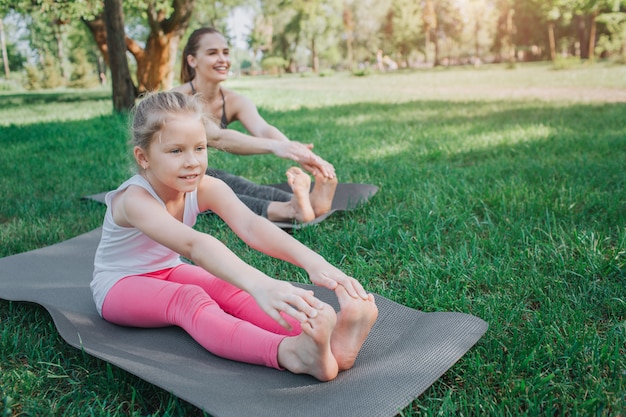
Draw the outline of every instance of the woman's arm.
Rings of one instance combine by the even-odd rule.
[[[308,171],[314,174],[318,172],[328,178],[335,178],[335,172],[334,167],[313,152],[313,144],[306,144],[288,139],[280,130],[270,124],[260,115],[256,106],[247,98],[232,91],[225,90],[227,105],[228,118],[233,121],[238,120],[251,135],[247,135],[231,129],[224,129],[220,136],[208,144],[212,147],[232,153],[243,155],[271,153],[279,157],[295,161]]]

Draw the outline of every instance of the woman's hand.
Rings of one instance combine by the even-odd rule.
[[[282,317],[281,312],[285,313],[302,323],[306,322],[310,318],[316,317],[318,309],[322,309],[324,304],[318,299],[314,295],[312,291],[303,289],[295,286],[287,282],[268,278],[268,280],[258,285],[250,292],[261,308],[284,328],[288,330],[292,330],[288,322]]]
[[[312,151],[313,148],[313,144],[305,144],[295,141],[288,140],[286,141],[275,141],[273,152],[277,156],[286,159],[292,160],[298,163],[307,171],[313,174],[319,172],[325,177],[330,178],[334,178],[336,174],[333,165],[321,158]]]
[[[329,264],[314,268],[309,273],[309,278],[313,284],[327,288],[334,291],[338,285],[343,286],[351,297],[356,298],[360,298],[367,300],[369,296],[359,281],[347,275],[334,266]]]
[[[305,170],[314,175],[318,172],[322,174],[325,178],[330,179],[335,178],[336,174],[335,171],[334,166],[320,157],[314,154],[314,156],[310,162],[300,162],[300,164]]]

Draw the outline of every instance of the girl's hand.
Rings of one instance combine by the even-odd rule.
[[[360,282],[353,278],[348,276],[338,269],[329,264],[328,265],[312,270],[309,274],[311,282],[317,285],[333,290],[339,285],[343,286],[351,297],[356,298],[361,298],[364,300],[368,300],[369,295],[368,294],[360,283]]]
[[[295,286],[287,282],[269,278],[268,281],[256,287],[251,294],[262,309],[284,328],[291,331],[292,329],[288,322],[282,317],[281,312],[290,316],[302,323],[306,322],[310,318],[316,317],[318,309],[322,309],[324,304],[318,299],[314,295],[312,291],[303,289]]]

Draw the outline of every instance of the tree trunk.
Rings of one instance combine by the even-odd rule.
[[[312,65],[312,69],[315,74],[319,73],[319,58],[317,52],[315,40],[315,37],[312,38],[311,45]]]
[[[145,49],[140,57],[134,54],[137,60],[137,65],[138,87],[139,92],[154,91],[164,89],[163,81],[169,77],[171,70],[171,51],[169,45],[172,35],[171,33],[167,34],[155,34],[151,32],[146,43]]]
[[[122,4],[122,0],[104,0],[104,17],[107,36],[106,37],[109,61],[109,66],[111,71],[114,111],[119,112],[130,110],[134,104],[136,95],[134,86],[131,78],[126,55],[126,48]]]
[[[66,65],[66,60],[64,52],[63,39],[63,35],[61,27],[61,23],[56,23],[54,30],[54,36],[56,41],[57,55],[57,59],[58,59],[61,72],[61,78],[63,79],[63,83],[66,84],[69,79],[67,72]]]
[[[106,65],[110,67],[110,63],[107,42],[107,33],[104,19],[102,15],[97,16],[92,20],[81,19],[83,23],[87,26],[102,56]]]
[[[588,59],[589,55],[588,47],[589,43],[586,39],[585,34],[586,36],[586,29],[585,20],[583,16],[577,14],[576,19],[578,24],[577,25],[578,34],[581,51],[580,56],[581,59]]]
[[[595,57],[596,27],[597,25],[596,18],[599,12],[596,10],[592,12],[590,22],[590,29],[589,40],[588,55],[589,61],[593,62]]]
[[[481,26],[479,20],[480,19],[476,19],[474,29],[474,50],[475,48],[474,54],[476,59],[480,59],[480,49],[479,38]]]
[[[548,24],[548,32],[549,40],[550,54],[551,60],[554,62],[556,58],[556,46],[554,32],[554,23],[555,22],[551,21]]]
[[[436,33],[433,37],[434,49],[434,66],[439,66],[440,64],[440,47],[438,37]]]
[[[344,1],[343,17],[344,31],[346,38],[347,59],[350,70],[353,70],[354,64],[353,39],[354,25],[353,16],[348,4]]]
[[[10,77],[10,71],[7,51],[6,44],[4,29],[3,24],[3,20],[4,19],[0,18],[0,41],[2,52],[2,57],[4,66],[5,78],[8,80]]]

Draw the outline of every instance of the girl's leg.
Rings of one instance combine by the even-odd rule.
[[[214,300],[200,286],[188,285],[166,281],[169,270],[164,270],[161,278],[142,276],[131,276],[123,279],[114,285],[107,295],[103,307],[103,319],[120,325],[139,327],[161,327],[171,325],[176,325],[182,328],[207,350],[216,355],[229,359],[281,369],[278,360],[278,348],[285,336],[270,332],[224,312]]]
[[[201,287],[226,313],[251,323],[261,328],[277,334],[290,335],[296,335],[301,332],[300,323],[292,317],[287,315],[282,315],[292,327],[291,331],[286,330],[260,308],[252,296],[246,292],[227,282],[207,272],[203,269],[197,266],[187,264],[183,264],[173,269],[168,278],[169,281],[178,283],[195,285]]]

